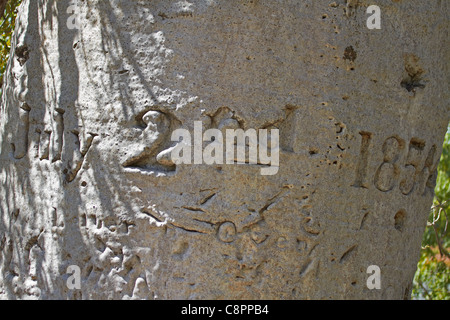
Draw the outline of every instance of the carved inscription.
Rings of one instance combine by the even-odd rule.
[[[146,145],[136,154],[128,158],[123,164],[124,167],[129,168],[139,168],[149,170],[157,170],[169,172],[174,171],[176,167],[170,157],[173,147],[170,137],[173,129],[178,121],[173,117],[168,114],[155,110],[150,110],[140,117],[138,119],[140,126],[143,130],[142,135]]]
[[[368,183],[366,178],[368,161],[369,151],[370,142],[372,134],[367,132],[360,132],[361,138],[362,138],[359,161],[357,167],[355,184],[354,182],[353,186],[355,187],[368,188]]]
[[[413,190],[417,179],[419,174],[418,172],[421,161],[422,160],[425,146],[425,142],[421,141],[417,139],[411,139],[407,159],[402,175],[400,185],[400,189],[403,194],[406,195],[410,194]]]
[[[67,168],[65,168],[63,172],[65,176],[67,182],[72,182],[75,178],[80,170],[84,161],[85,156],[91,147],[96,134],[90,133],[87,134],[86,140],[80,140],[80,133],[74,129],[71,136],[73,143],[76,147],[73,153],[73,157],[72,161],[67,161]]]
[[[50,144],[52,132],[51,130],[45,130],[42,134],[39,130],[40,135],[39,144],[39,148],[38,152],[40,161],[41,160],[49,160]]]
[[[392,137],[387,139],[384,143],[382,148],[384,157],[383,162],[378,168],[375,174],[374,183],[378,190],[385,192],[392,190],[398,178],[399,171],[397,163],[400,156],[400,153],[403,143],[402,141],[395,137]]]
[[[53,136],[52,147],[52,161],[54,162],[60,160],[62,155],[63,146],[64,126],[64,122],[63,118],[64,110],[59,110],[59,109],[54,112],[53,117],[55,125],[55,130],[56,134]]]
[[[428,189],[433,189],[434,185],[437,163],[436,159],[437,151],[436,145],[432,145],[426,153],[426,143],[425,141],[415,137],[410,140],[407,151],[405,149],[406,144],[404,140],[396,136],[393,136],[386,139],[383,144],[381,149],[383,156],[382,162],[373,175],[373,183],[376,188],[383,192],[388,192],[394,190],[397,186],[403,195],[410,195],[415,189],[420,193],[425,194]],[[370,185],[370,174],[367,168],[369,160],[371,141],[373,134],[366,132],[361,132],[361,145],[357,168],[355,181],[352,186],[360,188],[368,188]]]
[[[26,155],[28,147],[28,143],[29,123],[29,115],[31,108],[24,102],[19,109],[19,122],[17,127],[16,138],[15,142],[13,144],[14,159],[22,159]]]
[[[222,164],[257,165],[265,167],[270,164],[270,168],[261,168],[262,174],[273,174],[269,169],[278,170],[278,159],[276,159],[278,147],[278,131],[267,133],[268,126],[272,129],[273,124],[265,124],[263,129],[258,130],[250,128],[244,132],[244,120],[227,107],[220,107],[213,113],[206,113],[202,115],[202,121],[194,121],[193,136],[188,126],[184,126],[171,112],[159,106],[160,110],[151,110],[136,116],[137,122],[141,131],[139,135],[139,146],[130,148],[125,159],[122,163],[122,167],[152,173],[157,173],[164,176],[168,173],[175,172],[177,164]],[[267,151],[269,147],[271,151],[270,157]]]
[[[31,108],[24,102],[19,110],[19,121],[15,137],[14,143],[12,143],[13,154],[15,159],[19,160],[23,158],[28,154],[32,159],[38,159],[41,161],[48,160],[54,163],[58,161],[62,161],[66,164],[63,173],[67,182],[71,182],[74,180],[81,168],[85,157],[92,145],[93,141],[97,134],[92,133],[88,133],[82,137],[78,130],[73,130],[69,132],[65,132],[64,121],[64,110],[60,109],[56,109],[53,113],[52,123],[42,129],[37,127],[30,131],[30,114]],[[70,146],[69,151],[64,151],[64,144],[66,143]]]
[[[220,225],[218,232],[218,236],[220,240],[226,243],[228,243],[233,242],[236,236],[236,226],[231,222],[224,222],[224,223]]]

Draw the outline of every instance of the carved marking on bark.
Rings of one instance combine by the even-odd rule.
[[[436,145],[432,145],[428,152],[426,159],[424,159],[424,153],[426,149],[426,142],[416,137],[411,138],[408,149],[408,153],[404,155],[403,150],[405,146],[405,141],[397,136],[393,136],[386,139],[382,147],[383,157],[383,161],[377,169],[373,178],[373,183],[377,189],[383,192],[389,192],[398,186],[399,190],[405,195],[409,195],[416,192],[420,194],[425,195],[428,191],[434,189],[438,162],[435,158],[437,151]],[[355,181],[352,186],[360,188],[369,188],[368,177],[368,167],[370,153],[371,141],[373,134],[368,132],[360,132],[362,139],[356,173]],[[424,162],[422,170],[419,169]]]
[[[136,154],[129,157],[122,165],[126,168],[134,168],[147,170],[162,171],[168,172],[175,171],[176,167],[170,158],[171,132],[175,124],[176,120],[172,117],[160,111],[151,110],[140,116],[137,117],[139,123],[144,127],[142,135],[143,139],[142,143],[143,147],[141,151]]]
[[[43,131],[45,132],[41,133],[39,147],[39,159],[42,160],[47,160],[49,159],[49,155],[51,139],[52,131],[50,130],[45,130]]]
[[[79,132],[73,130],[72,133],[76,138],[75,144],[79,147],[75,149],[74,159],[72,161],[72,168],[66,168],[65,171],[66,177],[66,181],[70,183],[75,179],[83,164],[85,157],[92,145],[93,141],[97,134],[92,133],[88,133],[88,136],[82,147],[80,141]]]
[[[369,152],[370,141],[372,134],[368,132],[359,132],[362,138],[359,161],[357,167],[356,173],[356,177],[355,181],[353,185],[355,187],[368,188],[368,184],[366,180],[367,169]]]
[[[25,103],[19,108],[19,120],[17,128],[16,137],[15,143],[13,143],[14,157],[16,159],[21,159],[27,154],[28,148],[29,121],[29,116],[31,108]]]
[[[55,135],[53,136],[52,147],[52,162],[56,161],[61,160],[63,147],[64,127],[64,121],[63,117],[64,111],[62,110],[58,110],[54,112],[53,116],[55,123]]]

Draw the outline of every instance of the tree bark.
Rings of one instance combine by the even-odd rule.
[[[74,8],[68,0],[25,0],[18,15],[12,53],[5,76],[0,131],[0,297],[14,299],[398,299],[409,298],[424,231],[433,196],[436,169],[449,119],[448,95],[448,1],[397,1],[381,7],[381,30],[366,27],[368,1],[282,1],[266,1],[80,1]],[[260,153],[258,162],[205,163],[212,140],[203,141],[198,127],[226,134],[226,129],[254,130],[258,136],[269,129],[273,149],[279,132],[279,166],[263,161]],[[171,137],[180,128],[192,137],[192,159],[198,163],[176,163],[169,156],[179,141]],[[257,151],[264,150],[263,140],[258,140]],[[273,173],[261,174],[272,165]],[[380,278],[370,272],[379,268]]]
[[[7,0],[0,0],[0,18],[2,18],[3,17],[7,2],[9,1]]]

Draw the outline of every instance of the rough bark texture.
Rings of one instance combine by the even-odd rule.
[[[67,29],[69,0],[25,0],[20,9],[12,53],[5,79],[0,128],[0,297],[12,299],[38,298],[253,299],[380,299],[400,299],[409,297],[426,221],[432,200],[435,174],[449,117],[448,98],[448,1],[378,1],[382,11],[382,30],[368,30],[366,9],[372,1],[271,1],[245,0],[135,1],[95,0],[79,1],[81,29]],[[163,153],[173,146],[169,133],[178,128],[193,130],[194,121],[202,121],[204,129],[231,127],[247,129],[276,128],[280,130],[280,165],[277,175],[260,175],[261,165],[170,165]],[[381,268],[381,289],[369,290],[366,284],[370,264]],[[81,267],[81,289],[69,289],[67,269],[71,264]]]

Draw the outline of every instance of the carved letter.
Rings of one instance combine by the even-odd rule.
[[[22,159],[27,153],[28,147],[29,120],[30,107],[25,103],[19,108],[19,123],[17,127],[16,140],[14,144],[14,158],[18,159]]]

